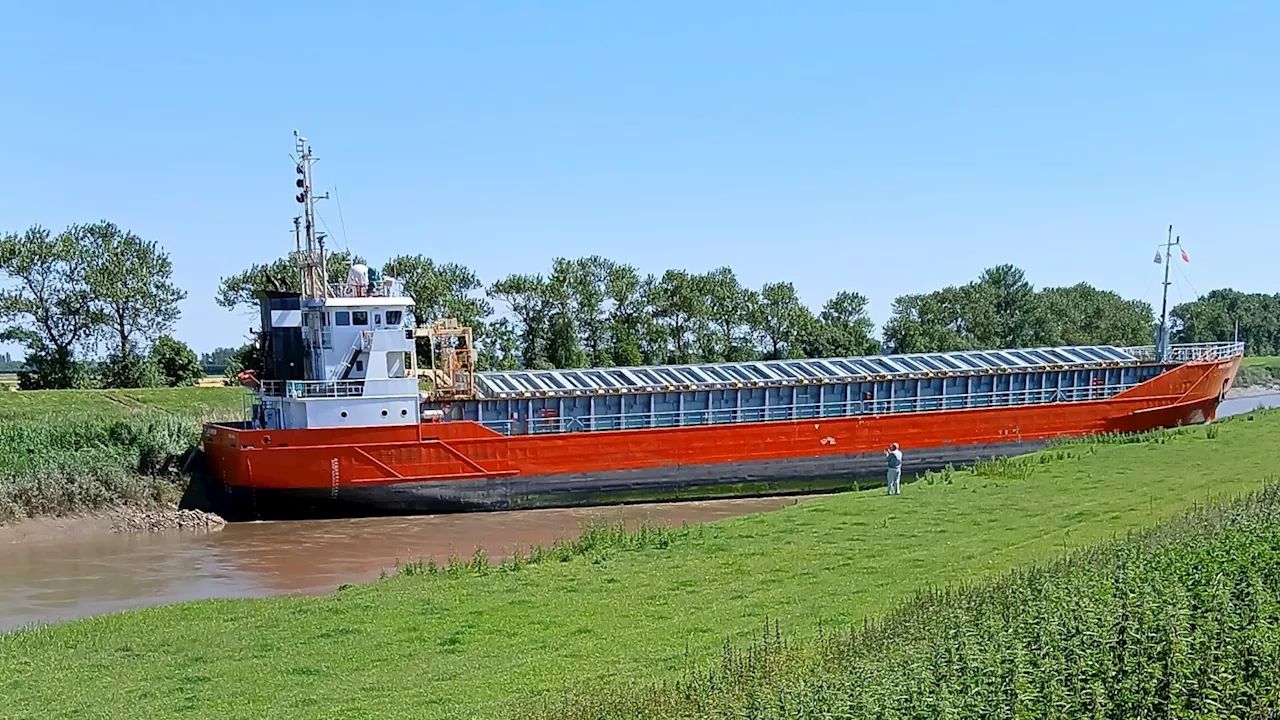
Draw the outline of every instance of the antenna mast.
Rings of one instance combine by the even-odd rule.
[[[298,177],[295,183],[300,192],[294,197],[303,207],[303,214],[295,219],[295,239],[301,283],[301,294],[304,299],[316,300],[328,297],[329,291],[325,267],[324,248],[322,240],[318,240],[315,225],[315,200],[328,199],[328,195],[314,196],[312,192],[312,167],[317,160],[305,138],[294,130],[295,148],[298,155],[296,170]],[[298,238],[299,224],[304,234]]]
[[[1170,284],[1169,273],[1172,247],[1180,244],[1180,236],[1174,238],[1172,234],[1173,225],[1169,225],[1168,238],[1163,246],[1164,254],[1163,262],[1164,266],[1164,274],[1161,317],[1157,340],[1156,352],[1159,362],[1168,362],[1170,347],[1169,339],[1170,329],[1168,324],[1167,305],[1168,288]],[[1161,256],[1157,251],[1156,261],[1161,262]]]

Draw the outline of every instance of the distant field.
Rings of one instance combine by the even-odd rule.
[[[10,391],[0,392],[0,416],[4,421],[53,416],[65,416],[69,419],[155,412],[198,418],[214,417],[225,418],[239,417],[243,409],[244,389],[234,387],[184,387],[122,390],[74,390]]]

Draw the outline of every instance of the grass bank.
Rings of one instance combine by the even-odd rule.
[[[296,716],[406,718],[487,717],[574,689],[591,691],[679,678],[690,667],[719,658],[726,638],[741,642],[755,636],[766,618],[776,619],[796,637],[811,637],[820,625],[844,626],[882,615],[921,590],[953,583],[977,582],[1166,519],[1212,497],[1256,490],[1280,465],[1280,413],[1257,413],[1211,425],[1158,433],[1141,442],[1083,441],[1017,460],[944,474],[907,486],[898,498],[867,492],[820,498],[787,509],[664,533],[660,542],[598,543],[588,552],[565,552],[491,571],[483,564],[450,572],[416,572],[318,598],[206,601],[146,609],[0,636],[0,691],[11,717],[247,718]]]
[[[1272,356],[1252,356],[1243,358],[1240,370],[1234,383],[1234,387],[1242,388],[1269,387],[1280,387],[1280,357]]]
[[[559,720],[678,720],[682,718],[915,718],[1072,717],[1140,718],[1274,717],[1280,705],[1280,487],[1274,483],[1245,498],[1195,511],[1175,521],[980,584],[922,592],[887,615],[861,626],[837,629],[789,643],[774,625],[752,644],[727,647],[711,672],[694,671],[678,682],[631,691],[600,693],[551,704],[542,716]]]
[[[198,441],[200,424],[207,419],[239,417],[243,395],[238,389],[191,387],[137,390],[31,391],[0,392],[0,524],[28,517],[68,515],[125,505],[170,507],[176,505],[189,479],[181,471],[181,461]]]
[[[0,393],[0,420],[3,424],[32,419],[60,418],[67,421],[91,418],[118,418],[150,413],[158,413],[193,418],[217,417],[221,418],[240,417],[245,390],[232,387],[194,387],[118,390],[58,390],[12,391]]]

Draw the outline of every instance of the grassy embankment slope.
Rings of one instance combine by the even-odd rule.
[[[1280,387],[1280,356],[1250,356],[1243,359],[1240,370],[1235,381],[1234,386],[1238,388]]]
[[[119,505],[173,505],[180,497],[187,479],[178,471],[181,460],[198,439],[200,423],[207,419],[240,417],[243,392],[237,388],[186,388],[115,390],[0,391],[0,523],[31,516],[74,514]]]
[[[909,485],[898,498],[872,492],[817,498],[785,510],[659,534],[640,549],[620,549],[604,543],[561,562],[550,560],[513,569],[404,576],[322,597],[199,602],[128,612],[0,637],[0,692],[10,717],[246,718],[299,716],[405,718],[485,717],[535,697],[552,697],[570,687],[593,688],[679,677],[691,664],[718,658],[725,638],[752,638],[767,618],[779,620],[794,637],[880,615],[918,591],[941,584],[976,581],[1165,519],[1211,497],[1255,490],[1280,469],[1280,413],[1261,413],[1157,435],[1140,443],[1086,442]]]
[[[714,667],[690,672],[676,682],[590,693],[534,710],[534,717],[558,720],[639,720],[853,718],[984,720],[988,718],[1274,718],[1280,708],[1280,485],[1273,481],[1256,494],[1199,508],[1175,520],[980,583],[922,592],[885,615],[861,626],[831,629],[796,641],[769,627],[752,643],[728,648]]]

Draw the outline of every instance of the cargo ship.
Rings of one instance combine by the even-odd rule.
[[[477,371],[471,329],[447,319],[418,326],[402,282],[355,265],[344,283],[329,284],[323,236],[315,233],[311,149],[299,137],[297,248],[300,291],[260,294],[262,368],[240,378],[254,392],[247,420],[205,425],[201,442],[210,486],[229,515],[286,516],[449,512],[582,503],[609,496],[645,497],[685,488],[714,495],[718,488],[829,478],[851,488],[858,480],[883,478],[886,447],[895,442],[903,450],[903,475],[1035,450],[1056,439],[1103,433],[1128,433],[1210,421],[1230,388],[1245,350],[1241,342],[1171,345],[1165,304],[1154,346],[1070,346],[590,369]],[[1166,296],[1172,239],[1163,246]],[[423,344],[430,361],[420,368],[417,349]]]

